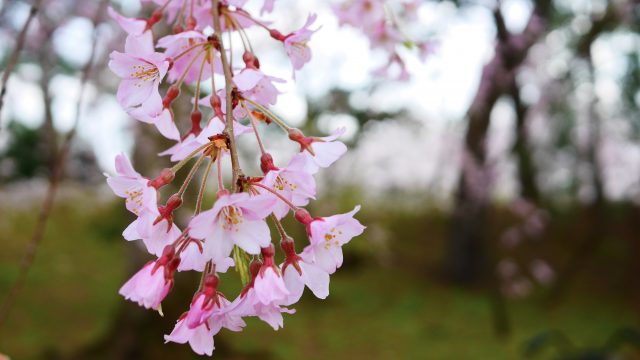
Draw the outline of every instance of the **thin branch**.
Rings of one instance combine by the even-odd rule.
[[[4,104],[4,97],[7,91],[8,80],[19,58],[19,55],[24,45],[29,27],[38,12],[39,7],[41,4],[42,0],[41,0],[36,4],[32,5],[28,16],[18,36],[15,47],[7,63],[0,81],[0,114]]]
[[[87,63],[82,70],[80,90],[73,127],[66,135],[56,158],[52,175],[49,180],[49,184],[46,195],[41,207],[33,233],[21,262],[17,279],[10,288],[4,301],[0,307],[0,328],[4,325],[10,312],[12,305],[21,289],[24,285],[29,270],[34,261],[38,247],[42,240],[46,225],[50,216],[60,182],[63,176],[66,160],[81,117],[81,110],[84,97],[84,91],[91,72],[96,52],[97,44],[97,25],[100,17],[104,12],[109,0],[102,0],[93,19],[94,29],[92,47],[91,53]]]
[[[237,190],[237,181],[241,174],[242,176],[242,171],[240,167],[237,149],[237,145],[235,140],[233,128],[233,109],[232,92],[233,88],[231,68],[229,63],[224,45],[222,39],[221,32],[221,24],[219,14],[219,0],[212,0],[212,11],[214,26],[214,35],[220,47],[220,52],[225,81],[226,107],[226,123],[224,132],[228,137],[230,142],[229,147],[231,157],[232,171],[232,184],[234,190]]]

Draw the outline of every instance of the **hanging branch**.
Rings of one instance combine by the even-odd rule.
[[[42,0],[41,0],[36,4],[32,5],[27,18],[18,36],[15,47],[7,63],[0,81],[0,114],[4,104],[4,97],[7,91],[8,80],[13,70],[16,65],[21,51],[24,46],[26,35],[32,21],[35,17],[37,13]]]
[[[12,305],[21,289],[24,285],[29,270],[34,261],[37,250],[42,240],[46,225],[50,216],[59,185],[63,175],[66,162],[71,145],[76,133],[81,116],[81,111],[84,95],[84,91],[92,69],[97,47],[97,25],[101,16],[106,8],[109,0],[102,0],[93,19],[94,29],[91,53],[87,62],[82,70],[81,81],[79,96],[76,107],[76,112],[74,122],[72,127],[66,135],[55,159],[45,198],[40,209],[36,224],[24,255],[21,262],[17,278],[8,291],[3,303],[0,307],[0,328],[4,325],[10,312]]]
[[[236,189],[238,178],[242,175],[242,171],[240,168],[236,143],[233,128],[233,108],[232,95],[233,87],[231,69],[221,35],[221,26],[219,10],[219,0],[212,0],[212,11],[214,26],[214,35],[220,47],[220,51],[221,61],[223,69],[225,81],[226,111],[226,123],[224,133],[228,136],[229,142],[229,149],[231,157],[232,171],[232,186]]]

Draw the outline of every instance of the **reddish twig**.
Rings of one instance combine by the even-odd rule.
[[[29,270],[35,258],[38,247],[42,240],[45,229],[48,222],[55,199],[64,170],[65,165],[71,145],[76,133],[81,116],[81,111],[83,100],[84,91],[91,72],[95,56],[97,44],[97,28],[98,20],[108,4],[108,0],[102,0],[93,19],[94,30],[91,54],[86,64],[82,70],[80,90],[73,127],[66,135],[54,162],[53,171],[49,180],[49,184],[45,198],[40,209],[36,224],[25,253],[20,264],[19,272],[17,278],[8,291],[3,303],[0,307],[0,328],[4,325],[10,312],[12,305],[21,289],[24,285]]]

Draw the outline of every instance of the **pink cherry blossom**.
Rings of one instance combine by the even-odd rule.
[[[264,106],[273,105],[277,102],[277,98],[280,92],[273,84],[275,82],[284,83],[284,80],[264,74],[263,72],[257,69],[246,68],[236,75],[234,77],[234,82],[243,97],[250,99]]]
[[[110,54],[109,68],[122,79],[117,92],[117,100],[127,111],[133,108],[141,105],[150,99],[158,98],[160,97],[158,88],[168,69],[169,65],[165,55],[157,52],[153,51],[153,44],[151,32],[146,32],[138,37],[128,37],[125,46],[125,53],[115,51]]]
[[[138,36],[143,34],[147,27],[147,21],[142,19],[128,18],[120,14],[116,11],[110,6],[107,9],[109,16],[115,20],[127,34],[134,36]]]
[[[267,266],[260,273],[255,280],[254,289],[258,300],[265,305],[285,299],[289,294],[279,270],[273,266]]]
[[[307,44],[312,34],[316,32],[319,29],[311,30],[309,28],[315,21],[318,15],[311,14],[302,28],[288,35],[284,40],[285,51],[292,63],[294,70],[300,70],[303,66],[305,64],[311,60],[311,51]]]
[[[253,280],[253,287],[257,300],[264,305],[268,305],[274,303],[282,303],[286,299],[289,294],[279,270],[275,265],[273,259],[275,252],[273,245],[270,244],[262,249],[263,263]]]
[[[206,355],[211,356],[214,349],[214,335],[208,324],[204,324],[192,329],[187,326],[184,318],[178,320],[171,334],[164,336],[165,343],[172,342],[183,344],[188,342],[192,350],[199,355]]]
[[[185,248],[180,253],[181,261],[177,271],[187,271],[192,270],[200,272],[204,271],[206,263],[209,261],[204,253],[204,248],[201,240],[194,239],[190,239]],[[227,272],[229,268],[234,266],[234,260],[229,257],[223,259],[213,263],[216,267],[216,273],[223,273]]]
[[[235,310],[232,303],[223,296],[219,295],[218,299],[219,305],[213,312],[209,319],[208,323],[214,333],[218,333],[223,328],[236,332],[242,330],[246,325],[241,315],[238,314]]]
[[[168,139],[176,140],[180,140],[180,133],[174,121],[171,111],[163,106],[162,100],[159,94],[153,94],[148,100],[141,104],[141,106],[133,108],[127,111],[130,116],[137,120],[155,125],[159,132]]]
[[[196,298],[192,304],[190,310],[179,319],[170,335],[165,335],[165,342],[189,343],[193,351],[200,355],[207,355],[211,356],[214,349],[214,342],[213,338],[222,328],[226,328],[232,331],[241,331],[246,324],[239,315],[233,311],[235,306],[222,296],[218,294],[218,302],[205,305],[206,310],[203,311],[202,305],[206,303],[204,302],[205,294],[200,294]],[[190,319],[193,325],[194,326],[190,326]],[[194,322],[193,319],[199,320]]]
[[[219,305],[219,295],[217,289],[219,282],[219,278],[214,274],[207,274],[204,278],[201,292],[197,293],[192,302],[189,310],[185,318],[187,326],[192,329],[204,324],[211,316],[215,310]]]
[[[246,193],[238,193],[234,194],[221,194],[212,209],[203,212],[191,219],[189,232],[192,237],[205,240],[204,247],[206,256],[214,261],[219,261],[229,256],[234,244],[251,254],[260,254],[260,247],[266,247],[270,242],[270,232],[265,219],[273,210],[276,199],[265,195],[251,196]]]
[[[296,303],[302,295],[305,285],[312,291],[315,296],[321,299],[325,299],[329,294],[329,284],[330,278],[328,272],[313,263],[308,259],[310,256],[304,253],[297,262],[300,272],[293,266],[283,267],[282,273],[286,287],[290,294],[284,305],[288,305]]]
[[[133,301],[146,308],[151,309],[158,309],[161,302],[170,290],[173,284],[173,273],[179,262],[179,258],[174,257],[175,254],[174,249],[168,246],[165,250],[161,258],[146,265],[122,286],[119,293],[127,299]]]
[[[189,238],[187,244],[181,252],[180,251],[181,262],[177,270],[180,271],[185,271],[194,270],[200,272],[204,271],[207,260],[203,253],[203,246],[201,241],[197,239],[193,239]]]
[[[260,301],[257,296],[255,291],[252,287],[244,294],[235,299],[231,306],[233,307],[233,313],[243,316],[255,316],[266,322],[275,330],[277,330],[283,326],[283,318],[282,313],[294,314],[296,310],[284,307],[280,304],[275,303],[265,304]]]
[[[365,227],[357,220],[352,217],[361,209],[358,205],[351,212],[332,216],[315,219],[309,224],[310,245],[305,248],[303,252],[303,258],[309,260],[315,265],[330,274],[334,273],[337,268],[341,266],[343,261],[342,246],[347,243],[354,237],[359,235],[364,231]]]
[[[169,224],[167,220],[163,219],[155,224],[155,222],[158,217],[159,213],[147,210],[143,210],[137,219],[128,226],[123,233],[123,237],[129,241],[142,239],[148,252],[157,256],[161,255],[165,247],[177,239],[181,235],[181,231],[177,226]]]
[[[345,144],[336,140],[347,130],[344,128],[338,128],[330,136],[324,137],[307,137],[298,130],[294,129],[289,130],[289,138],[299,143],[304,154],[311,161],[307,162],[306,171],[312,174],[317,173],[319,169],[328,167],[340,158],[348,150]]]
[[[309,167],[316,168],[308,164],[309,160],[305,154],[295,154],[286,167],[269,171],[262,180],[262,184],[273,189],[297,206],[304,206],[308,204],[310,199],[315,199],[316,189],[315,180],[309,171]],[[274,213],[278,219],[283,218],[289,211],[289,205],[280,200],[275,204]]]
[[[187,51],[187,53],[181,56],[173,62],[173,65],[168,73],[168,80],[173,83],[180,78],[186,71],[184,82],[191,83],[197,81],[200,76],[200,72],[202,61],[206,62],[202,68],[202,80],[210,79],[211,73],[211,61],[215,61],[214,66],[220,72],[222,68],[219,58],[211,59],[206,53],[202,51],[204,47],[195,45],[207,43],[207,37],[201,31],[187,31],[177,34],[169,35],[159,39],[157,43],[158,47],[166,49],[164,53],[167,58],[175,58]],[[193,61],[193,66],[189,66]],[[197,46],[190,50],[193,46]]]
[[[127,209],[137,215],[140,215],[144,209],[151,212],[157,212],[157,193],[155,188],[149,185],[149,179],[143,177],[137,172],[133,168],[127,156],[123,154],[119,154],[116,158],[115,165],[117,176],[111,176],[107,174],[107,182],[116,195],[125,199]]]

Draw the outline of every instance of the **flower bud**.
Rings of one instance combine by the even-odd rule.
[[[224,115],[222,111],[221,105],[221,101],[220,97],[216,94],[213,94],[210,98],[210,104],[213,109],[215,114],[219,119],[224,120]]]
[[[302,208],[300,208],[295,211],[294,215],[296,220],[306,226],[309,226],[314,219],[313,219],[308,211]]]
[[[152,14],[147,21],[146,27],[146,31],[147,30],[151,29],[154,25],[160,21],[162,17],[162,10],[160,9],[156,9]]]
[[[270,36],[275,39],[279,41],[284,41],[286,38],[282,33],[277,30],[273,29],[272,28],[269,32]]]
[[[292,255],[296,255],[295,250],[295,244],[294,240],[290,237],[286,237],[282,239],[280,244],[283,251],[288,258]]]
[[[192,124],[190,132],[197,136],[201,133],[202,129],[201,124],[202,117],[202,113],[198,110],[194,110],[191,114],[191,120]]]
[[[274,164],[272,156],[268,153],[263,153],[260,159],[261,163],[260,165],[262,170],[264,174],[266,174],[270,171],[277,171],[278,169]]]
[[[205,278],[203,284],[203,288],[204,292],[210,295],[216,294],[215,293],[219,283],[219,278],[214,274],[207,274]]]
[[[259,69],[260,66],[258,58],[251,52],[246,50],[243,54],[243,60],[247,68],[255,69]]]
[[[181,206],[183,201],[181,196],[177,194],[172,194],[167,201],[166,206],[166,208],[172,211],[176,209]]]
[[[149,181],[148,186],[150,186],[154,187],[158,189],[170,183],[174,180],[175,176],[175,175],[171,169],[166,168],[161,171],[161,173],[154,179]]]
[[[288,132],[289,139],[296,142],[300,145],[302,151],[306,150],[310,153],[315,156],[315,154],[311,146],[313,142],[313,138],[307,137],[303,134],[300,130],[292,128]]]
[[[165,108],[169,108],[174,100],[180,95],[180,88],[175,84],[171,86],[170,86],[165,95],[162,102],[163,102],[163,107]]]
[[[266,258],[273,258],[273,257],[275,254],[275,249],[273,245],[274,244],[269,244],[268,246],[261,249],[262,256]]]

